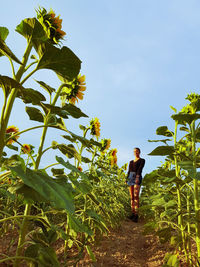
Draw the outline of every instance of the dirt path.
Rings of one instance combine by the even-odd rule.
[[[127,219],[123,223],[120,228],[116,230],[109,233],[107,237],[106,235],[99,244],[93,247],[93,251],[96,257],[97,261],[96,263],[92,263],[87,256],[79,263],[79,267],[87,266],[96,267],[153,267],[162,266],[163,262],[163,258],[166,252],[166,247],[158,242],[157,238],[152,235],[145,236],[142,234],[143,230],[143,223],[141,222],[135,223]]]

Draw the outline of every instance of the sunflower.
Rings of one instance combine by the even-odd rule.
[[[110,147],[111,143],[111,139],[104,139],[100,142],[102,143],[101,152],[103,155]]]
[[[117,165],[117,154],[116,156],[117,152],[117,149],[113,149],[108,153],[110,154],[109,159],[111,167],[114,167],[112,166]]]
[[[100,123],[98,118],[94,118],[96,119],[92,119],[90,122],[90,124],[91,134],[96,136],[99,137],[100,135]]]
[[[81,173],[83,170],[81,166],[79,166],[78,169]]]
[[[64,104],[67,99],[71,105],[72,103],[74,106],[77,100],[78,103],[78,100],[82,100],[83,98],[84,93],[82,92],[86,90],[85,75],[82,75],[81,77],[80,73],[73,81],[68,83],[66,87],[63,88],[62,93],[61,99],[63,104]]]
[[[19,129],[17,127],[13,126],[9,126],[6,130],[6,138],[9,138],[13,135],[19,132]],[[20,136],[16,136],[12,139],[9,139],[7,143],[7,145],[9,145],[15,142],[19,137]]]
[[[114,150],[113,148],[110,152],[111,156],[115,157],[117,153],[117,149],[115,148]]]
[[[27,154],[29,154],[31,151],[32,150],[31,145],[27,144],[24,144],[21,148],[22,153]]]
[[[55,12],[51,9],[48,13],[47,10],[44,8],[38,8],[40,9],[36,10],[37,14],[37,17],[39,21],[43,27],[49,39],[53,44],[57,44],[66,34],[65,32],[61,30],[62,26],[62,19],[60,19],[60,15],[56,17]]]

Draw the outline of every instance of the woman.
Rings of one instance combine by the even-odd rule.
[[[138,217],[139,199],[139,195],[140,187],[142,180],[142,170],[145,164],[145,159],[141,158],[140,157],[140,149],[138,148],[134,148],[134,153],[135,159],[130,161],[129,166],[127,178],[127,185],[129,185],[130,194],[131,200],[131,204],[132,214],[129,218],[133,220],[134,222],[138,222]]]

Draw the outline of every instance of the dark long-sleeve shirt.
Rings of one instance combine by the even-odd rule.
[[[127,177],[128,176],[130,172],[135,172],[137,176],[138,175],[141,176],[142,174],[142,170],[145,164],[145,159],[141,158],[140,159],[134,162],[134,160],[130,161],[129,166],[128,173]]]

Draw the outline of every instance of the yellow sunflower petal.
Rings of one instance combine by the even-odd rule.
[[[84,86],[80,86],[79,89],[79,91],[85,91],[86,89],[86,87]]]
[[[78,78],[79,83],[83,83],[85,80],[85,75],[82,75],[82,76]]]
[[[81,92],[78,92],[77,95],[78,98],[82,100],[83,99],[83,95],[85,95]]]

